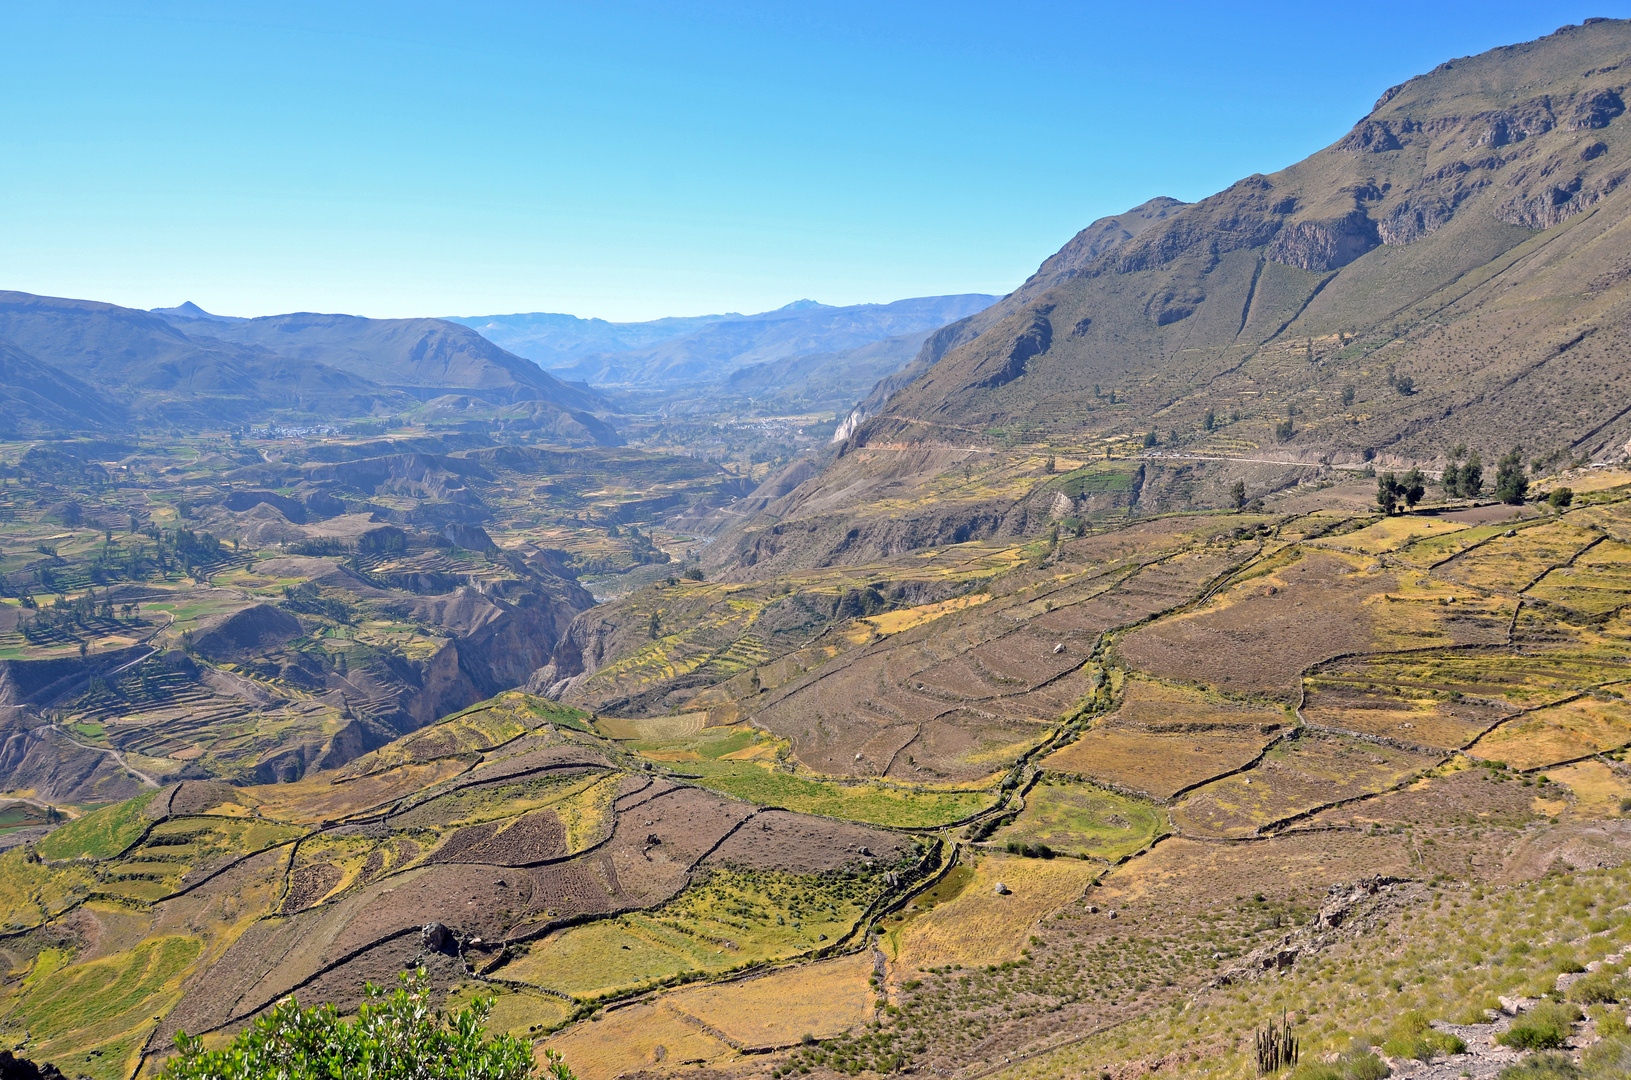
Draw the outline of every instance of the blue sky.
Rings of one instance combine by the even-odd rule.
[[[1538,36],[1616,7],[1546,2],[1300,4],[627,3],[427,4],[166,4],[6,3],[0,45],[0,287],[150,307],[190,300],[228,315],[317,309],[380,316],[557,311],[616,319],[768,309],[805,296],[835,304],[1012,288],[1086,222],[1161,194],[1195,200],[1253,172],[1273,172],[1341,136],[1385,88],[1450,58]]]

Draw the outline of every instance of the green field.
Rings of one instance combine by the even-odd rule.
[[[805,953],[846,935],[884,887],[883,872],[800,874],[732,869],[712,870],[671,902],[650,913],[620,916],[569,929],[545,939],[502,970],[501,977],[588,999],[653,984],[691,973],[715,973]]]
[[[98,809],[54,831],[36,845],[36,850],[47,859],[71,859],[86,856],[97,858],[112,858],[128,848],[141,834],[149,822],[144,811],[159,791],[154,790],[143,793],[123,802]]]
[[[1091,784],[1069,782],[1046,777],[1026,793],[1024,809],[1013,823],[1001,829],[992,837],[993,843],[1043,844],[1063,854],[1083,854],[1112,861],[1144,847],[1166,826],[1165,810],[1153,803],[1116,794]]]
[[[40,953],[22,988],[0,1020],[11,1028],[27,1028],[31,1052],[41,1060],[53,1061],[72,1075],[86,1074],[97,1080],[111,1080],[131,1075],[133,1057],[157,1016],[168,1010],[180,993],[179,981],[203,947],[195,938],[168,936],[147,939],[130,951],[87,963],[65,966],[72,957],[55,949]]]

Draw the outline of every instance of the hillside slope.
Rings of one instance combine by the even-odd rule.
[[[1599,375],[1624,363],[1620,324],[1631,296],[1626,280],[1626,193],[1617,190],[1631,169],[1631,140],[1622,119],[1631,53],[1631,22],[1605,20],[1450,63],[1392,90],[1341,141],[1278,173],[1248,177],[1215,196],[1172,211],[1136,234],[1098,247],[1074,239],[1002,308],[1003,318],[952,351],[891,402],[866,437],[931,437],[935,426],[982,429],[1019,422],[1042,432],[1177,430],[1195,437],[1206,409],[1242,413],[1236,436],[1265,445],[1291,405],[1305,418],[1290,451],[1295,457],[1357,460],[1367,449],[1429,460],[1450,444],[1498,431],[1539,449],[1599,453],[1622,444],[1631,430]],[[1402,395],[1389,385],[1388,374],[1409,374],[1419,393]],[[1347,385],[1356,388],[1351,408],[1340,401]]]
[[[38,360],[9,342],[0,338],[0,401],[5,407],[4,425],[14,430],[38,431],[42,430],[63,431],[96,430],[115,423],[122,418],[123,410],[80,381]]]
[[[1631,314],[1631,133],[1623,112],[1631,81],[1631,21],[1592,20],[1539,40],[1449,62],[1384,94],[1373,111],[1336,143],[1276,174],[1251,176],[1191,206],[1161,199],[1089,227],[997,306],[931,336],[914,362],[865,401],[838,460],[712,554],[715,561],[749,564],[775,550],[788,565],[864,558],[904,546],[1036,527],[1041,520],[1114,506],[1162,509],[1225,504],[1231,478],[1269,487],[1309,477],[1294,466],[1441,465],[1458,443],[1490,460],[1519,443],[1547,469],[1574,460],[1620,458],[1631,435],[1626,320]],[[1076,488],[1057,499],[1041,466],[1056,452],[1084,463],[1106,458],[1104,484],[1121,494],[1098,503]],[[899,504],[954,467],[977,481],[921,507]],[[1006,476],[1000,499],[978,490],[976,461]],[[879,530],[855,524],[881,499],[893,500]]]
[[[283,355],[328,365],[420,397],[455,391],[474,392],[502,401],[545,400],[564,408],[587,410],[605,407],[596,394],[566,385],[528,361],[502,349],[468,327],[438,319],[374,319],[335,314],[295,313],[251,319],[224,320],[168,314],[163,317],[193,335],[265,348]]]
[[[135,414],[176,422],[235,422],[260,418],[273,408],[343,416],[367,415],[377,409],[399,409],[410,403],[406,396],[331,366],[205,337],[192,337],[152,313],[100,302],[0,291],[0,335],[41,361],[73,377],[129,400]]]
[[[736,313],[687,317],[667,317],[641,322],[612,322],[597,318],[583,318],[563,313],[530,312],[502,315],[472,316],[447,316],[444,320],[471,328],[502,348],[533,361],[546,369],[566,366],[590,354],[646,348],[693,332],[713,323],[745,317]]]

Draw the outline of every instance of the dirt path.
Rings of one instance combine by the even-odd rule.
[[[36,735],[43,732],[53,731],[71,743],[82,748],[110,755],[126,772],[140,780],[144,786],[156,789],[162,786],[156,779],[132,766],[120,751],[110,748],[96,746],[82,742],[70,735],[64,729],[48,724],[33,730]]]

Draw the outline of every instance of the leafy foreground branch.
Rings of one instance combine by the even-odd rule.
[[[480,998],[469,1007],[450,1014],[430,1006],[430,991],[424,970],[401,975],[401,986],[389,992],[371,983],[366,986],[367,999],[354,1019],[343,1019],[332,1004],[303,1009],[292,997],[280,1003],[221,1049],[205,1050],[202,1038],[178,1032],[175,1041],[179,1054],[165,1064],[160,1080],[433,1080],[526,1080],[534,1077],[575,1080],[574,1075],[556,1051],[546,1050],[542,1070],[537,1066],[529,1042],[506,1034],[487,1039],[485,1025],[492,1001]]]

